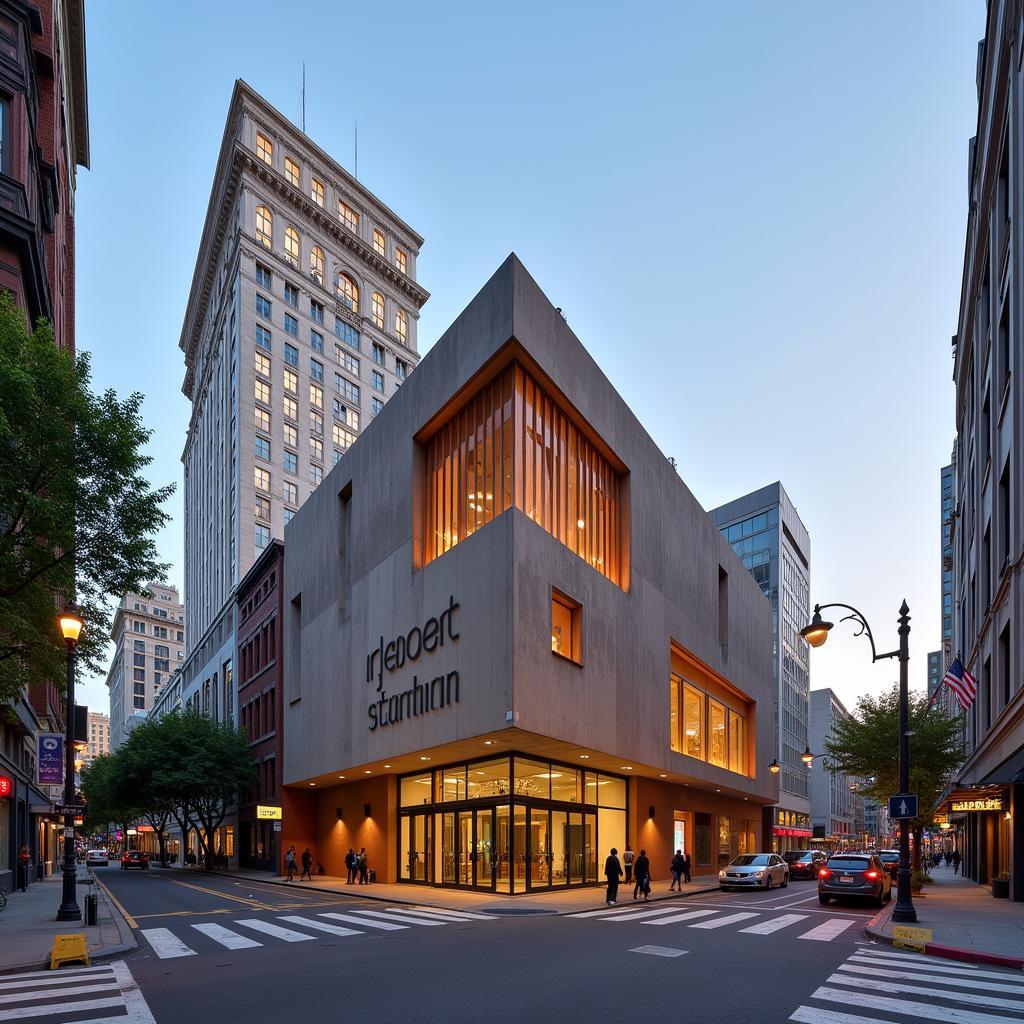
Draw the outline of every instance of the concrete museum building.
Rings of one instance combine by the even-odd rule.
[[[765,848],[761,808],[778,800],[778,782],[767,770],[773,749],[771,608],[760,589],[671,465],[515,256],[508,258],[285,528],[283,849],[308,847],[329,874],[343,874],[346,851],[365,847],[378,879],[517,894],[598,882],[609,847],[647,848],[655,878],[665,878],[674,848],[689,849],[696,873],[710,873],[737,853]]]

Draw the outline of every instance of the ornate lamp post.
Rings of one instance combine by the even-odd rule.
[[[834,623],[823,620],[820,613],[823,608],[841,608],[850,612],[839,621],[852,620],[860,627],[855,636],[866,634],[872,649],[872,662],[895,657],[899,662],[899,786],[901,793],[906,793],[909,787],[909,734],[908,679],[910,617],[908,605],[904,599],[899,610],[899,646],[897,650],[879,654],[876,650],[871,630],[864,616],[852,606],[840,603],[816,605],[811,623],[799,631],[811,647],[819,648],[825,643]],[[917,914],[912,901],[911,886],[909,823],[907,819],[900,819],[900,828],[897,901],[891,919],[897,922],[916,922]]]
[[[75,680],[75,650],[83,625],[83,621],[74,605],[68,604],[58,618],[67,653],[65,771],[64,802],[66,806],[74,804],[75,796],[74,768],[75,746],[74,684]],[[56,919],[60,921],[74,921],[83,918],[76,898],[76,880],[77,872],[74,849],[74,813],[65,813],[64,818],[64,856],[62,902]]]

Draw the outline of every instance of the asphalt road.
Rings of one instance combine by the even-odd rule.
[[[634,1019],[713,1020],[716,1024],[787,1021],[849,956],[875,946],[866,942],[861,928],[877,909],[857,906],[819,906],[813,882],[796,882],[781,892],[718,894],[636,906],[622,889],[620,905],[610,912],[595,889],[594,911],[572,916],[446,917],[368,901],[195,872],[165,871],[129,872],[113,867],[97,871],[140,929],[140,950],[124,958],[158,1024],[354,1021],[363,1022],[555,1022],[559,1024]],[[316,925],[342,929],[343,934],[319,930]]]

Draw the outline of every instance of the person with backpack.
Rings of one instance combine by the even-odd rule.
[[[290,846],[285,855],[285,860],[287,879],[288,882],[293,882],[296,868],[295,846]]]
[[[623,872],[617,854],[617,848],[611,848],[610,854],[606,860],[604,872],[607,882],[606,902],[608,906],[616,905],[619,880]]]
[[[634,852],[632,851],[631,846],[627,843],[622,857],[622,861],[624,866],[625,872],[624,882],[628,886],[632,880],[633,867],[635,858]]]
[[[650,874],[650,862],[645,849],[641,849],[639,857],[635,858],[634,873],[635,882],[633,898],[636,899],[638,893],[642,894],[645,902],[649,901],[650,883],[651,879]]]
[[[300,880],[306,879],[311,880],[312,855],[308,847],[307,847],[301,856],[302,872],[300,875]]]

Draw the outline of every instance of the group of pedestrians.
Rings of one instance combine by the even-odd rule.
[[[357,854],[352,848],[350,848],[344,860],[347,871],[347,884],[354,884],[358,879],[358,884],[369,884],[369,866],[365,848],[361,848]]]
[[[633,897],[634,901],[642,895],[644,902],[649,901],[652,880],[650,861],[644,848],[639,851],[639,856],[635,856],[629,844],[627,843],[620,862],[617,848],[612,848],[606,861],[604,873],[607,881],[606,905],[616,905],[620,877],[624,876],[626,885],[634,882]],[[683,880],[690,883],[691,863],[690,854],[677,850],[671,862],[670,869],[672,880],[670,891],[681,891]]]
[[[293,882],[297,866],[295,847],[291,846],[286,852],[285,857],[286,874],[288,882]],[[311,870],[313,862],[313,857],[308,847],[301,854],[302,870],[300,876],[300,881],[306,879],[312,880],[311,875]],[[318,865],[318,874],[323,874],[322,866]]]
[[[944,860],[946,867],[953,867],[955,875],[959,873],[962,858],[959,850],[954,850],[943,853],[933,853],[931,856],[931,866],[936,867]]]
[[[371,873],[365,848],[361,848],[357,854],[351,847],[344,859],[347,875],[347,884],[352,884],[358,880],[358,884],[369,884]],[[290,846],[284,856],[287,881],[293,883],[299,861],[301,865],[300,881],[305,879],[312,880],[311,873],[313,862],[313,857],[308,847],[301,853],[301,858],[297,858],[295,846]],[[323,866],[317,863],[317,874],[324,874]]]

